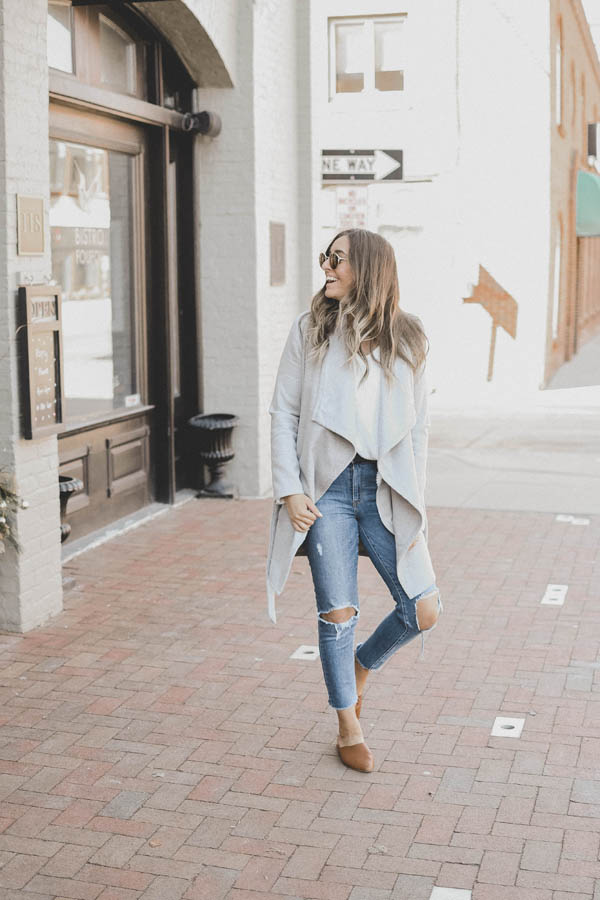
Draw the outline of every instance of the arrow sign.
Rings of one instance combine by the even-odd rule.
[[[403,177],[403,150],[396,150],[362,149],[364,150],[322,150],[322,182],[371,181],[401,181]]]

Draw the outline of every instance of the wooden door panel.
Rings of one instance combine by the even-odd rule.
[[[149,473],[149,443],[150,425],[149,414],[145,413],[139,417],[106,424],[102,427],[85,431],[86,452],[82,444],[82,434],[75,433],[62,438],[59,444],[59,458],[60,474],[78,477],[84,481],[84,492],[71,498],[67,507],[67,520],[72,527],[71,539],[81,537],[145,506],[153,499]]]
[[[133,430],[106,439],[107,464],[108,474],[107,495],[111,497],[122,492],[133,490],[148,479],[148,451],[149,429],[146,424]]]

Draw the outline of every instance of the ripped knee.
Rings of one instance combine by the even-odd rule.
[[[341,624],[347,622],[356,615],[358,611],[357,608],[351,606],[339,609],[336,609],[326,613],[319,613],[319,617],[324,620],[334,624]]]
[[[439,618],[441,605],[439,592],[436,588],[417,600],[416,609],[417,623],[420,631],[424,631],[431,630],[436,624]]]

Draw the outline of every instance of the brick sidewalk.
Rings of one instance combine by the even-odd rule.
[[[73,560],[66,569],[76,582],[65,598],[66,612],[27,636],[0,635],[2,702],[0,740],[0,895],[3,900],[135,900],[248,900],[269,897],[275,900],[427,900],[436,885],[471,891],[475,900],[599,900],[600,786],[600,607],[599,603],[600,519],[584,527],[555,521],[554,515],[442,509],[430,509],[430,542],[446,609],[421,661],[416,641],[370,680],[363,709],[365,733],[377,760],[370,776],[344,769],[334,752],[335,716],[328,708],[318,662],[289,659],[299,644],[316,644],[316,620],[307,560],[297,559],[279,607],[280,624],[273,626],[265,615],[264,562],[271,501],[203,501],[194,501]],[[386,591],[368,560],[361,560],[362,636],[389,610]],[[522,737],[489,737],[496,715],[525,718]],[[550,581],[570,585],[564,607],[539,605]]]

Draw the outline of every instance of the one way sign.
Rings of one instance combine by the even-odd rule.
[[[366,150],[322,150],[322,182],[373,181],[401,181],[403,177],[403,150]]]

